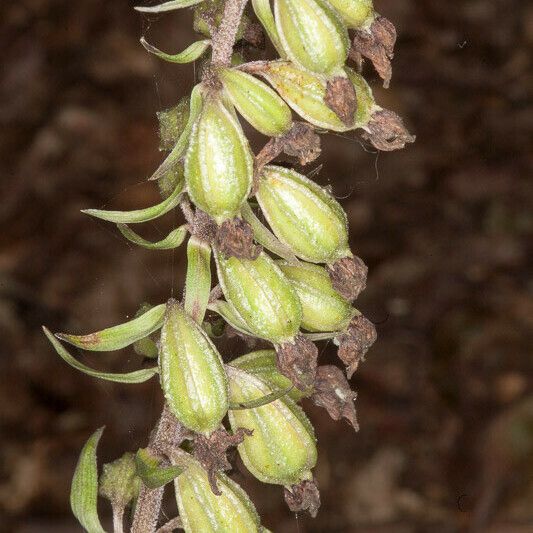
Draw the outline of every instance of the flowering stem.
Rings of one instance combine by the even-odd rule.
[[[248,0],[227,0],[225,4],[222,20],[219,27],[212,40],[212,65],[217,66],[226,66],[230,64],[234,45],[244,9]]]

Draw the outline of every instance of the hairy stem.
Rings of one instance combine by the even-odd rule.
[[[222,21],[212,40],[212,65],[217,66],[227,66],[231,63],[231,58],[236,37],[244,9],[248,0],[226,0]]]
[[[124,533],[123,527],[124,507],[121,505],[112,505],[113,519],[113,529],[114,533]]]
[[[131,533],[152,533],[156,531],[161,508],[164,487],[154,489],[150,489],[143,484],[140,491],[135,510]],[[165,404],[159,420],[151,435],[148,446],[149,451],[156,455],[162,454],[180,443],[183,435],[183,428]]]

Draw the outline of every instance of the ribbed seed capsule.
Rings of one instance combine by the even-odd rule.
[[[373,0],[329,0],[329,2],[342,18],[346,24],[348,28],[361,29],[371,25],[375,17],[373,5]]]
[[[159,360],[161,385],[170,410],[183,425],[196,432],[209,433],[218,428],[228,409],[228,385],[227,378],[220,355],[207,335],[195,321],[190,318],[176,301],[170,300],[167,306],[167,313],[161,334]]]
[[[302,315],[301,305],[295,290],[272,259],[262,252],[256,260],[241,259],[234,257],[226,258],[219,252],[215,252],[218,277],[222,290],[227,301],[253,334],[277,344],[292,340],[298,332],[300,326]]]
[[[333,287],[329,274],[323,267],[307,263],[301,263],[297,265],[292,265],[285,262],[277,262],[281,269],[293,284],[299,296],[303,312],[302,328],[314,332],[321,332],[340,331],[345,329],[356,312],[347,300],[340,295]]]
[[[257,130],[267,136],[278,136],[284,134],[290,129],[292,121],[291,111],[285,102],[268,86],[250,74],[235,69],[222,69],[219,75],[227,94],[233,104],[244,118]]]
[[[314,467],[317,457],[316,442],[312,426],[301,409],[290,398],[284,397],[268,404],[257,408],[242,410],[229,410],[230,425],[234,431],[240,427],[252,430],[254,434],[245,437],[242,443],[238,445],[238,451],[247,469],[258,479],[263,482],[284,485],[294,485],[305,479],[311,478],[310,470]],[[261,379],[245,371],[229,366],[228,371],[230,386],[230,398],[232,402],[248,402],[271,393],[272,389]]]
[[[350,255],[348,243],[347,216],[335,199],[322,188],[304,176],[290,169],[272,165],[264,168],[256,196],[262,211],[278,239],[289,247],[300,258],[315,263],[330,263],[340,258]]]
[[[313,72],[328,74],[342,66],[347,58],[349,46],[349,41],[347,29],[338,13],[331,6],[326,0],[275,0],[274,7],[276,26],[282,46],[290,60]]]
[[[194,458],[184,452],[179,451],[172,462],[186,469],[174,480],[177,504],[185,533],[219,533],[223,532],[242,533],[259,533],[261,529],[258,515],[252,502],[242,488],[220,471],[216,477],[218,487],[222,494],[216,496],[212,491],[206,472]]]
[[[248,143],[240,125],[233,112],[227,109],[218,94],[207,98],[201,113],[193,128],[185,160],[185,175],[188,192],[194,203],[218,222],[234,217],[251,191],[253,172],[253,159]]]
[[[339,132],[347,131],[354,128],[355,124],[346,125],[341,119],[326,103],[328,77],[308,71],[292,63],[285,61],[275,61],[269,63],[261,73],[293,110],[306,120],[317,127]]]
[[[374,97],[371,89],[364,77],[349,67],[345,67],[345,71],[349,79],[353,84],[356,96],[357,106],[355,117],[355,128],[365,128],[372,116],[374,112],[380,109],[375,103]]]
[[[287,390],[292,384],[289,378],[285,376],[278,370],[276,362],[276,352],[273,350],[258,350],[242,356],[231,361],[230,365],[252,374],[264,381],[270,388],[274,389]],[[298,401],[306,396],[304,393],[294,386],[287,395],[294,400]]]

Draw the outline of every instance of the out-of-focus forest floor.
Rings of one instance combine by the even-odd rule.
[[[533,9],[522,0],[380,0],[377,9],[396,24],[399,34],[391,90],[382,90],[371,68],[367,69],[379,103],[400,113],[418,140],[402,152],[378,155],[351,135],[324,137],[318,180],[330,185],[349,215],[353,248],[370,266],[369,284],[357,305],[376,324],[380,338],[351,382],[359,394],[357,405],[361,431],[355,435],[344,422],[333,422],[322,409],[306,406],[318,433],[320,459],[316,470],[322,493],[322,508],[316,520],[288,512],[279,488],[255,483],[238,462],[233,475],[250,493],[267,526],[277,532],[326,532],[389,533],[477,531],[496,533],[533,532],[533,363],[532,350],[533,310],[531,267],[533,236],[533,203],[531,141],[532,110],[527,99],[532,80]],[[127,0],[21,0],[0,6],[2,65],[0,85],[0,228],[0,531],[23,533],[79,531],[67,505],[70,479],[82,443],[97,426],[107,425],[99,454],[104,461],[144,445],[161,403],[157,382],[131,386],[97,382],[64,365],[42,337],[41,323],[56,331],[88,332],[125,320],[144,301],[158,303],[179,292],[184,270],[183,252],[151,252],[127,246],[112,226],[82,216],[80,208],[108,206],[128,210],[158,202],[157,190],[143,181],[158,164],[155,112],[171,105],[192,86],[194,67],[162,64],[147,55],[137,41],[142,33],[164,50],[180,50],[193,39],[189,12],[157,17],[139,16]],[[115,371],[139,367],[139,355],[126,351],[85,356],[83,361]],[[146,237],[163,234],[165,222],[147,226]],[[335,361],[334,347],[325,345],[321,361]]]

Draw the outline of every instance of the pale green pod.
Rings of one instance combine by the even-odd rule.
[[[259,533],[261,529],[259,517],[253,504],[248,496],[240,486],[220,471],[216,476],[216,480],[220,495],[215,495],[212,490],[206,472],[194,458],[184,452],[179,451],[173,458],[173,463],[185,468],[184,472],[177,477],[174,482],[177,504],[185,533]]]
[[[296,171],[282,167],[270,165],[264,168],[256,196],[262,211],[277,238],[291,249],[298,257],[313,263],[331,263],[350,254],[348,239],[347,217],[339,203],[321,187]]]
[[[187,189],[194,204],[214,218],[218,222],[234,217],[250,193],[253,175],[253,160],[250,148],[241,127],[232,110],[228,110],[219,96],[211,96],[206,101],[199,117],[194,125],[185,159],[185,174]]]
[[[373,0],[327,0],[339,14],[346,24],[348,28],[355,29],[363,29],[370,26],[375,18],[375,14],[373,6]]]
[[[299,406],[285,396],[261,407],[243,410],[230,410],[228,414],[231,426],[234,431],[241,427],[252,430],[254,434],[245,437],[242,443],[238,445],[238,451],[247,469],[258,479],[263,482],[288,486],[296,484],[305,479],[311,479],[311,469],[315,466],[317,458],[316,440],[312,426]],[[230,388],[230,398],[232,402],[247,402],[271,393],[272,389],[260,378],[242,370],[229,366],[228,373]]]
[[[165,321],[161,333],[159,360],[161,386],[170,410],[183,425],[196,432],[209,433],[218,428],[228,409],[228,385],[226,373],[219,353],[207,335],[195,321],[185,313],[181,305],[174,301],[169,301]]]
[[[230,365],[248,372],[258,377],[265,382],[273,389],[287,390],[292,384],[291,380],[280,372],[277,367],[276,360],[277,358],[275,350],[258,350],[239,357],[231,361]],[[294,387],[286,394],[297,402],[307,395],[295,387]]]
[[[299,296],[303,312],[302,328],[312,332],[322,332],[341,331],[345,329],[356,312],[347,300],[340,295],[333,287],[330,277],[326,269],[321,266],[302,262],[298,266],[279,261],[278,265],[293,284]]]
[[[327,87],[328,77],[308,71],[292,63],[285,61],[275,61],[269,63],[261,73],[293,110],[304,119],[317,127],[339,132],[343,132],[353,129],[354,125],[346,125],[332,109],[325,102]]]
[[[375,102],[372,90],[362,75],[350,68],[346,66],[345,71],[355,90],[357,104],[357,108],[355,116],[355,128],[363,128],[367,125],[375,111],[379,109]]]
[[[289,59],[303,67],[313,72],[329,74],[342,66],[347,59],[349,47],[349,39],[346,26],[339,15],[326,0],[274,0],[274,9],[276,26],[281,44]]]
[[[250,74],[234,69],[222,69],[219,74],[225,90],[230,100],[244,118],[257,130],[267,136],[278,136],[284,134],[290,129],[292,122],[292,114],[286,103],[267,85]]]
[[[218,277],[224,296],[237,315],[243,322],[251,333],[258,337],[263,338],[277,344],[281,344],[294,338],[300,327],[302,315],[301,305],[296,292],[289,281],[270,257],[263,252],[255,260],[241,259],[234,257],[226,258],[219,252],[215,252]]]

